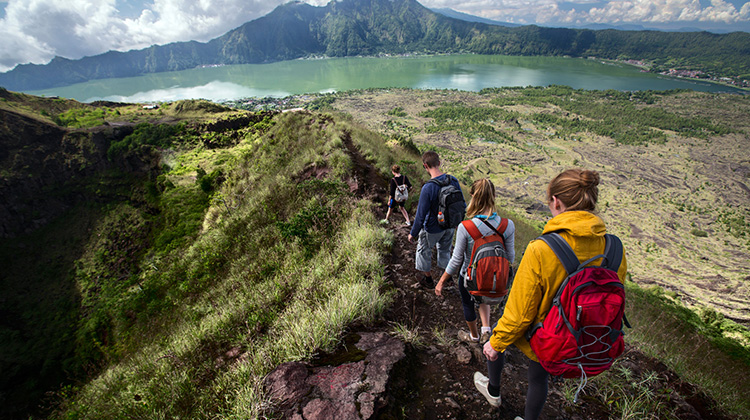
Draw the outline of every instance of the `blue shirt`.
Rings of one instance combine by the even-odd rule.
[[[410,234],[416,238],[423,228],[429,233],[438,233],[444,230],[438,226],[437,215],[439,204],[439,196],[440,186],[432,182],[427,182],[422,187],[417,210]],[[432,179],[439,181],[444,181],[446,177],[450,177],[452,185],[461,190],[460,184],[456,178],[447,174],[442,174]]]

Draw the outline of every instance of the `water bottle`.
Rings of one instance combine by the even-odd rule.
[[[438,223],[443,224],[445,220],[444,216],[442,212],[438,212],[437,217]]]

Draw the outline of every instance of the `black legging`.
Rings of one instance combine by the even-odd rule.
[[[548,392],[548,380],[549,374],[538,362],[530,361],[528,372],[528,387],[525,407],[524,420],[537,420],[541,413],[546,401]],[[504,363],[504,355],[502,352],[495,361],[487,361],[488,374],[489,378],[488,390],[491,395],[496,396],[500,395],[500,384],[501,374]]]
[[[528,373],[528,380],[529,384],[527,392],[524,420],[536,420],[540,415],[546,401],[548,392],[548,380],[549,374],[537,361],[530,361]]]
[[[463,276],[458,276],[458,286],[462,303],[464,318],[467,322],[472,322],[476,321],[477,317],[475,306],[476,304],[472,296],[464,286],[464,280]]]

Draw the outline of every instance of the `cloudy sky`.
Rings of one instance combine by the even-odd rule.
[[[190,40],[207,41],[246,22],[264,15],[286,0],[0,0],[0,72],[10,70],[18,64],[29,63],[46,64],[54,55],[74,59],[111,50],[123,51],[172,42]],[[640,25],[650,28],[677,29],[686,27],[717,31],[750,30],[750,0],[455,0],[421,0],[422,4],[430,8],[448,8],[486,18],[513,23],[576,27],[591,24]],[[323,6],[329,0],[307,0],[312,5]]]

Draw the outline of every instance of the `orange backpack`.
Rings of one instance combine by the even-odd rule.
[[[463,225],[474,241],[468,269],[464,281],[464,285],[468,292],[475,296],[481,296],[483,303],[499,303],[506,298],[509,290],[510,263],[506,249],[503,236],[508,224],[508,219],[502,218],[497,230],[485,220],[481,219],[492,231],[490,235],[483,236],[472,220],[462,221]]]

